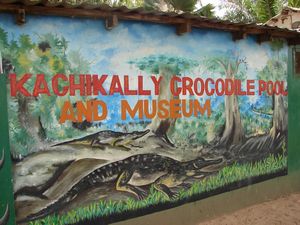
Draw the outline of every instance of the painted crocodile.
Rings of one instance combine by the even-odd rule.
[[[202,176],[207,173],[200,170],[208,166],[218,164],[222,162],[222,158],[207,160],[201,157],[199,157],[193,160],[182,162],[169,157],[156,154],[137,154],[124,159],[107,164],[98,168],[91,172],[76,183],[63,195],[55,201],[38,212],[30,215],[20,222],[26,222],[38,219],[55,212],[59,210],[73,200],[79,194],[91,188],[113,182],[117,191],[121,191],[133,194],[136,198],[141,199],[145,198],[148,192],[139,186],[144,185],[153,185],[155,189],[166,195],[170,198],[172,198],[176,195],[169,189],[181,185],[185,186],[184,181],[190,177],[197,177]],[[140,185],[133,184],[130,180],[134,177],[140,177]]]
[[[106,145],[107,146],[119,147],[125,149],[125,150],[129,150],[133,147],[139,147],[135,142],[137,141],[136,140],[144,136],[150,132],[150,130],[140,131],[136,131],[128,133],[118,132],[107,130],[104,131],[102,131],[80,138],[71,140],[63,142],[53,145],[54,146],[65,145],[69,144],[74,145],[87,145],[93,147],[98,147],[102,149],[104,149]]]

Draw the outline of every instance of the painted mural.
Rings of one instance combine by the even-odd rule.
[[[195,28],[189,35],[177,36],[174,27],[134,22],[122,22],[111,31],[106,31],[100,20],[75,19],[52,17],[28,17],[28,22],[23,26],[14,26],[14,18],[3,13],[0,17],[0,45],[3,69],[7,79],[9,130],[14,179],[14,190],[17,224],[104,224],[126,219],[169,208],[231,190],[287,173],[287,47],[283,41],[276,40],[258,45],[254,36],[233,43],[230,33]]]

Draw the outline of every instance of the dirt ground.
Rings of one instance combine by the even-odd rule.
[[[233,212],[235,213],[224,215],[212,220],[200,223],[199,225],[261,225],[300,225],[300,193],[296,193],[285,197],[255,205]]]

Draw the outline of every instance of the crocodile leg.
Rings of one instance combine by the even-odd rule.
[[[126,151],[132,150],[130,149],[132,148],[125,146],[128,145],[133,141],[130,140],[118,139],[116,140],[111,144],[115,147],[125,148],[123,149]]]
[[[200,171],[198,172],[194,175],[192,176],[195,178],[203,178],[207,176],[209,176],[213,174],[217,173],[217,171],[208,172],[204,171]]]
[[[118,178],[118,179],[116,183],[116,190],[120,191],[127,192],[134,194],[137,198],[141,200],[147,196],[147,192],[141,188],[128,184],[133,174],[133,171],[125,170],[127,171],[123,171]]]
[[[175,187],[181,185],[183,182],[183,177],[181,178],[180,176],[173,174],[165,174],[157,179],[154,183],[154,188],[160,192],[164,194],[170,199],[175,198],[177,197],[177,193],[171,191],[170,188],[171,187]]]
[[[164,194],[170,199],[176,198],[177,196],[177,194],[171,191],[167,185],[163,184],[154,183],[154,188],[158,191]]]
[[[188,183],[183,183],[179,186],[185,189],[186,190],[190,188],[191,188],[192,184]]]
[[[100,150],[105,150],[105,147],[109,145],[107,144],[102,143],[100,140],[95,140],[94,138],[91,142],[91,145],[89,145],[93,148],[94,147],[102,149]]]

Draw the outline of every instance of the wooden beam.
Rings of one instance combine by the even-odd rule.
[[[272,34],[272,37],[285,38],[293,38],[300,37],[300,33],[298,33],[295,31],[284,30],[277,28],[266,28],[252,27],[248,27],[250,28],[245,28],[245,32],[246,31],[248,35],[263,35],[267,33]]]
[[[177,35],[182,35],[188,33],[190,33],[192,29],[191,25],[192,24],[188,22],[186,23],[185,23],[177,25],[176,30]]]
[[[261,34],[257,36],[257,43],[262,44],[260,43],[271,41],[272,39],[271,35],[267,33],[263,33],[265,34]]]
[[[105,26],[107,30],[111,30],[118,25],[118,16],[116,15],[110,15],[112,16],[108,16],[105,20]]]
[[[235,41],[242,40],[240,39],[245,39],[247,37],[247,33],[246,33],[243,31],[238,31],[234,32],[231,32],[232,36],[232,40]]]
[[[285,38],[299,38],[300,34],[294,31],[281,30],[277,28],[272,28],[264,26],[258,26],[254,24],[244,25],[246,24],[233,24],[220,21],[200,18],[187,18],[180,16],[173,17],[163,14],[158,15],[149,13],[142,13],[138,11],[130,11],[114,10],[98,8],[93,9],[83,8],[68,8],[59,6],[53,7],[42,5],[26,5],[14,3],[10,4],[0,3],[0,12],[5,12],[16,13],[20,9],[25,9],[26,14],[41,15],[68,16],[66,17],[78,17],[102,19],[106,19],[114,15],[117,16],[118,20],[137,21],[151,22],[152,23],[173,25],[177,26],[178,33],[183,34],[189,32],[193,28],[222,30],[229,32],[239,32],[243,27],[243,31],[249,35],[259,35],[269,33],[274,37]]]
[[[288,45],[300,45],[300,38],[290,38],[292,39],[288,39]]]
[[[25,10],[21,8],[17,10],[16,19],[16,24],[21,25],[25,24],[26,22],[25,14]]]

